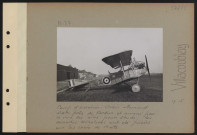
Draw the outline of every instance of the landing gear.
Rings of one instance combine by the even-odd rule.
[[[140,92],[140,86],[138,84],[134,84],[131,89],[132,89],[132,92]]]
[[[135,84],[131,87],[133,93],[134,92],[140,92],[140,85],[138,84],[139,82],[139,76],[137,79],[137,83]]]
[[[139,83],[139,77],[137,78],[137,81],[136,84],[133,85],[128,84],[125,82],[125,84],[131,88],[131,90],[129,90],[130,93],[132,93],[132,92],[140,92],[141,89],[140,85],[138,83]],[[133,91],[131,92],[131,91]]]

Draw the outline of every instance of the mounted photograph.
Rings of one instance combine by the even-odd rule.
[[[120,28],[90,27],[86,28],[78,27],[58,27],[57,30],[57,102],[73,102],[78,101],[83,102],[163,102],[163,28]]]

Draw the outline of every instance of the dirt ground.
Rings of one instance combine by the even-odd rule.
[[[57,101],[60,102],[72,101],[89,102],[162,102],[163,100],[163,75],[161,74],[152,74],[151,77],[151,82],[147,75],[140,77],[139,84],[141,88],[141,91],[136,93],[132,92],[130,87],[129,89],[129,87],[125,85],[121,85],[118,87],[114,88],[96,89],[92,89],[87,92],[84,91],[86,90],[80,89],[76,89],[78,90],[59,92],[57,95]],[[131,84],[135,83],[136,82],[131,82]],[[60,82],[58,85],[61,84]]]

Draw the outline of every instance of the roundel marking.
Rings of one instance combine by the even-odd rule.
[[[105,84],[109,84],[111,81],[109,77],[104,77],[103,80],[104,85]]]

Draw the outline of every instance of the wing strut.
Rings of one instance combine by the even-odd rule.
[[[121,69],[122,69],[124,74],[124,78],[126,78],[124,68],[122,65],[121,59],[120,61]]]

